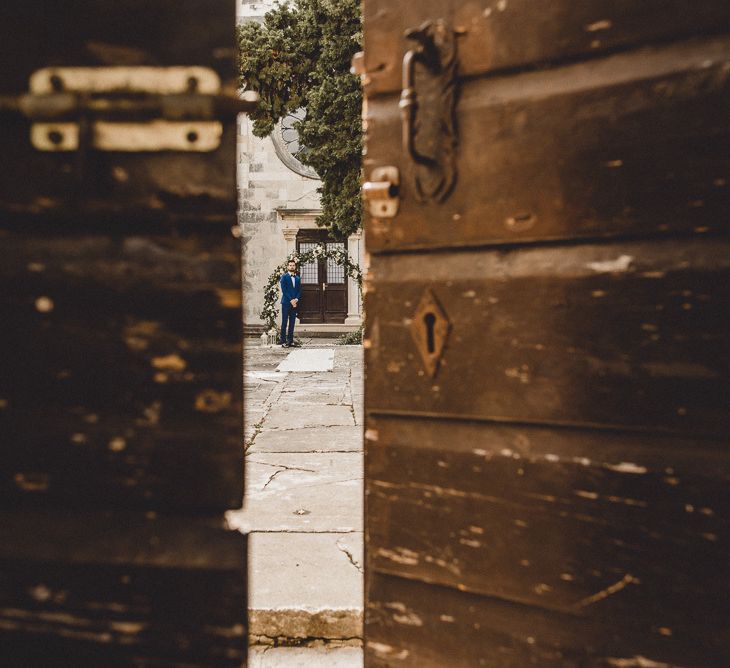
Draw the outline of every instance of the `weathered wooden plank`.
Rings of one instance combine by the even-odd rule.
[[[440,254],[432,259],[419,255],[373,257],[365,306],[371,318],[366,332],[368,377],[367,402],[369,414],[441,415],[494,421],[584,425],[725,436],[730,425],[727,387],[730,356],[727,345],[728,315],[727,242],[721,239],[696,239]],[[451,326],[436,377],[431,379],[413,337],[413,328],[423,328],[425,323],[414,319],[420,302],[431,289]]]
[[[220,521],[150,514],[102,513],[50,514],[39,510],[20,513],[0,512],[4,535],[0,551],[0,652],[6,666],[89,665],[132,665],[241,666],[246,660],[246,537],[226,530]]]
[[[3,8],[6,37],[0,46],[0,91],[6,93],[27,91],[29,75],[43,67],[71,65],[98,66],[103,65],[152,66],[195,65],[213,68],[227,80],[235,77],[234,38],[235,6],[226,0],[126,0],[120,3],[109,0],[72,0],[61,6],[50,4],[41,12],[24,2],[10,0]]]
[[[490,426],[453,421],[386,418],[369,421],[367,488],[369,564],[373,570],[589,618],[635,620],[637,625],[655,623],[680,635],[693,623],[694,610],[707,606],[725,616],[730,585],[730,556],[726,540],[730,528],[722,510],[730,505],[730,463],[725,442],[581,430]]]
[[[410,172],[412,165],[401,149],[401,120],[397,97],[377,98],[368,102],[366,178],[376,166],[393,165],[401,169],[401,206],[396,219],[369,219],[366,227],[369,252],[468,246],[579,238],[705,233],[725,230],[730,204],[730,136],[726,120],[730,113],[730,89],[725,72],[730,61],[730,38],[718,38],[663,46],[537,72],[479,80],[465,84],[457,109],[459,135],[457,180],[452,195],[442,204],[431,203],[428,217],[415,196]]]
[[[143,159],[136,154],[116,154],[91,152],[81,176],[73,154],[31,152],[28,142],[29,128],[24,121],[8,121],[8,133],[0,133],[0,147],[10,164],[23,164],[24,170],[4,170],[0,182],[0,209],[5,217],[23,220],[38,217],[53,217],[58,220],[96,220],[100,218],[119,217],[197,222],[208,220],[228,223],[229,228],[235,222],[235,157],[236,132],[232,125],[224,130],[219,150],[209,154],[192,153],[181,155],[161,152]],[[33,180],[26,179],[28,173],[36,174]]]
[[[620,666],[657,666],[719,668],[726,665],[730,657],[723,634],[727,633],[727,620],[696,618],[689,634],[668,635],[660,626],[637,627],[631,623],[615,620],[609,625],[571,615],[547,613],[543,610],[395,577],[371,573],[369,578],[365,626],[366,630],[366,666],[470,667],[519,668],[526,666],[584,668],[616,668]]]
[[[369,96],[401,90],[401,62],[404,54],[414,44],[404,38],[406,30],[419,27],[425,20],[446,19],[463,34],[459,37],[460,73],[465,77],[489,72],[539,66],[568,59],[588,58],[610,51],[700,34],[721,32],[730,26],[730,10],[727,3],[717,0],[694,5],[682,0],[647,0],[637,3],[626,0],[594,0],[578,3],[567,0],[553,0],[547,4],[527,0],[424,0],[395,4],[387,0],[372,0],[364,4],[365,37],[366,89]]]
[[[240,505],[243,493],[241,396],[240,243],[231,235],[235,219],[235,118],[223,118],[221,147],[211,152],[100,152],[90,138],[74,152],[43,152],[32,147],[29,122],[12,109],[17,96],[28,92],[30,75],[43,68],[86,67],[193,66],[213,69],[209,76],[235,91],[234,4],[226,0],[72,0],[45,6],[14,0],[3,4],[4,39],[0,45],[1,151],[6,168],[0,171],[0,317],[0,527],[0,664],[11,666],[238,666],[245,664],[247,640],[246,537],[225,528],[222,510]],[[69,88],[66,73],[56,71],[55,89]],[[199,139],[193,127],[182,131],[190,145]],[[194,77],[186,81],[190,93],[200,83]],[[94,133],[94,118],[83,120]]]
[[[730,138],[727,125],[730,10],[726,3],[644,2],[538,3],[520,0],[365,3],[366,180],[372,181],[374,167],[394,166],[400,171],[399,210],[395,218],[366,220],[371,265],[366,287],[366,574],[366,666],[724,666],[730,663],[728,522],[730,463],[727,453],[729,351],[727,233]],[[426,20],[444,19],[458,31],[458,76],[450,82],[446,55],[436,76],[418,59],[401,108],[403,55],[417,44],[403,35]],[[412,126],[413,158],[403,146],[404,110],[410,109]],[[456,85],[455,148],[447,98]],[[451,155],[458,175],[450,191]]]
[[[49,511],[45,505],[26,506],[0,510],[0,520],[4,529],[4,536],[0,546],[0,559],[7,561],[20,561],[59,562],[78,565],[131,564],[153,568],[169,568],[231,571],[241,566],[243,542],[237,532],[228,531],[223,516],[173,514],[150,511],[79,509],[73,513]]]
[[[0,499],[29,498],[130,506],[222,509],[239,506],[242,498],[240,264],[238,245],[226,224],[201,228],[197,225],[163,228],[148,224],[145,232],[133,229],[82,230],[73,233],[31,226],[4,234],[2,243],[0,318],[8,324],[0,336],[5,353],[0,361]]]

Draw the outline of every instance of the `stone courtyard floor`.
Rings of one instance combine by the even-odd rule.
[[[249,535],[249,616],[252,666],[303,666],[362,667],[363,545],[363,367],[361,346],[340,346],[332,339],[303,339],[303,348],[264,347],[255,339],[245,341],[245,398],[246,490],[244,510],[228,512],[228,523]]]

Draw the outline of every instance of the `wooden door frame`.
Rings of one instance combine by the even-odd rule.
[[[319,324],[324,323],[324,301],[321,286],[324,279],[324,268],[321,258],[317,263],[317,285],[306,283],[302,279],[302,297],[305,297],[304,292],[307,288],[317,292],[319,296],[319,313],[315,320],[311,322],[307,322],[302,324]],[[319,242],[317,230],[299,230],[295,240],[296,250],[300,253],[301,243],[314,244]],[[301,264],[296,267],[301,278],[302,275],[302,267]],[[305,318],[304,313],[302,310],[302,318]],[[303,299],[303,304],[306,304],[306,299]]]
[[[321,243],[326,245],[332,243],[340,243],[344,244],[345,251],[349,253],[349,246],[347,238],[341,241],[333,239],[327,235],[327,230],[320,228],[300,228],[297,232],[295,240],[295,248],[299,252],[301,243]],[[318,262],[318,281],[320,285],[324,282],[327,282],[327,260],[321,257]],[[320,321],[305,324],[327,324],[328,322],[325,309],[326,303],[324,292],[321,290],[321,298]],[[349,289],[348,283],[351,279],[345,274],[344,286],[345,306],[345,316],[343,323],[347,319],[347,315],[349,306]],[[301,275],[301,266],[298,269]]]
[[[295,251],[297,234],[299,230],[306,229],[314,230],[319,229],[316,223],[316,219],[322,212],[318,209],[291,209],[283,207],[276,210],[278,223],[281,227],[285,242],[287,255]],[[348,277],[346,284],[347,288],[347,317],[343,325],[357,327],[362,324],[363,309],[360,288],[357,281]],[[348,253],[352,261],[359,266],[366,273],[366,252],[364,235],[362,230],[358,230],[349,236],[347,240]],[[277,257],[273,262],[281,262]]]

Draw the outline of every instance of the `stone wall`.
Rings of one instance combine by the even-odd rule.
[[[241,226],[244,257],[243,285],[244,289],[244,322],[248,330],[261,324],[259,314],[263,305],[262,288],[273,268],[287,255],[287,244],[282,231],[282,224],[277,213],[277,209],[319,210],[318,181],[301,176],[287,168],[277,156],[271,138],[259,139],[253,135],[250,121],[243,115],[239,121],[238,149],[239,222]],[[271,1],[238,0],[238,21],[260,19],[275,3]]]
[[[282,228],[282,222],[277,211],[281,209],[319,210],[319,200],[316,190],[320,182],[295,174],[279,160],[270,139],[261,139],[254,137],[248,119],[239,123],[238,181],[239,189],[239,221],[242,233],[244,257],[244,323],[248,325],[260,324],[259,313],[263,305],[262,288],[273,268],[286,257],[287,245]]]

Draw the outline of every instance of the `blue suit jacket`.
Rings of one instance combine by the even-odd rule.
[[[291,275],[287,272],[282,275],[280,281],[280,285],[282,292],[281,304],[290,304],[292,299],[301,299],[301,277],[295,274],[295,285],[292,287]]]

